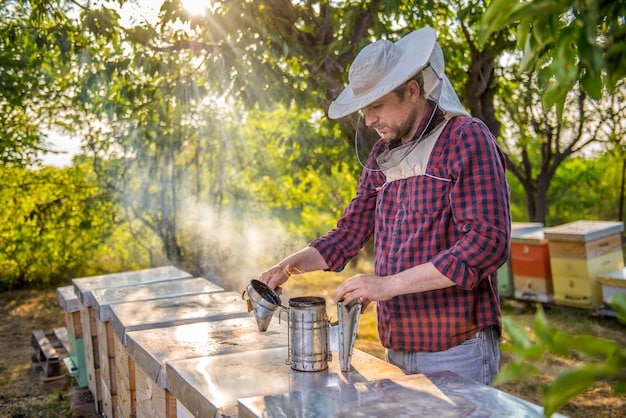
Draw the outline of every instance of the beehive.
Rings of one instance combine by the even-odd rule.
[[[85,362],[87,377],[87,385],[94,398],[97,411],[103,413],[103,402],[100,363],[100,356],[98,350],[97,320],[93,292],[99,289],[109,289],[132,285],[158,282],[191,277],[191,275],[173,266],[166,266],[133,271],[77,278],[72,279],[72,286],[80,304],[80,322],[82,331]]]
[[[294,371],[285,361],[287,353],[285,346],[260,350],[186,359],[169,362],[166,370],[172,391],[177,401],[177,418],[206,416],[215,417],[237,417],[237,399],[251,396],[279,394],[297,390],[304,391],[339,384],[358,384],[381,379],[404,376],[404,372],[396,366],[357,349],[354,350],[351,370],[347,372],[341,371],[338,353],[334,352],[327,370],[320,372],[304,372]]]
[[[219,320],[128,332],[126,349],[129,356],[135,363],[135,377],[136,415],[157,418],[171,418],[176,416],[176,399],[172,393],[172,387],[166,372],[166,365],[174,361],[199,357],[207,357],[233,353],[241,353],[279,347],[283,347],[286,359],[288,338],[286,322],[272,321],[266,332],[259,332],[256,320],[253,316]]]
[[[615,314],[610,307],[611,298],[617,294],[622,294],[626,295],[626,269],[619,270],[603,273],[598,276],[598,279],[602,287],[602,295],[606,310],[605,312],[615,316]]]
[[[80,303],[72,285],[57,288],[57,293],[59,304],[63,309],[68,339],[69,353],[69,357],[76,371],[72,376],[77,380],[78,387],[87,387],[87,372],[85,360],[83,341],[83,335],[80,317]]]
[[[118,385],[119,380],[116,374],[116,369],[114,333],[111,322],[111,315],[112,307],[118,304],[135,302],[138,308],[147,301],[177,296],[217,292],[224,291],[221,287],[203,278],[181,278],[165,281],[121,287],[94,290],[92,294],[96,316],[96,326],[100,371],[100,383],[103,414],[107,417],[116,417]]]
[[[596,308],[602,305],[602,287],[597,277],[603,273],[618,270],[624,268],[623,253],[621,243],[621,234],[624,229],[622,222],[597,221],[586,221],[582,220],[545,229],[544,233],[549,242],[550,262],[554,292],[554,301],[559,304],[590,309]]]
[[[218,292],[178,296],[138,302],[120,303],[111,306],[111,318],[110,322],[114,332],[115,360],[115,372],[117,384],[117,401],[115,407],[115,416],[124,417],[136,416],[136,376],[135,363],[128,355],[126,351],[126,336],[128,332],[150,329],[237,317],[252,316],[245,303],[237,292],[222,291]]]
[[[553,298],[553,289],[549,247],[548,242],[545,238],[543,230],[528,233],[518,234],[512,237],[511,242],[511,259],[516,298],[521,299],[533,300],[543,302],[550,302]]]
[[[514,296],[514,285],[512,267],[512,260],[510,258],[498,269],[498,292],[500,296],[506,297],[510,297]],[[543,223],[527,222],[512,222],[511,227],[511,238],[519,234],[524,234],[543,229]]]

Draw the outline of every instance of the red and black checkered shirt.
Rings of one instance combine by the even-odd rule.
[[[509,252],[510,224],[509,190],[505,175],[505,162],[493,136],[481,120],[458,115],[448,123],[432,150],[426,169],[426,174],[385,183],[385,175],[380,171],[364,170],[360,179],[356,196],[345,210],[335,229],[311,243],[324,258],[332,271],[341,271],[374,234],[375,274],[383,278],[430,261],[444,275],[455,282],[457,286],[431,291],[401,295],[386,301],[379,301],[377,306],[379,335],[383,346],[396,350],[433,352],[445,350],[465,341],[482,328],[494,325],[500,328],[500,309],[497,281],[497,270],[507,259]],[[375,158],[390,145],[381,139],[375,146],[368,160],[368,167],[376,166]]]

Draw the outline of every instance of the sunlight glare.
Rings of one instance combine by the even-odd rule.
[[[199,15],[203,16],[206,12],[209,7],[210,0],[181,0],[181,3],[184,9],[191,15]]]

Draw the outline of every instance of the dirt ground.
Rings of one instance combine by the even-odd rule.
[[[0,417],[22,418],[33,417],[71,417],[70,407],[73,388],[73,379],[52,383],[42,383],[39,373],[33,369],[31,362],[32,348],[30,342],[31,331],[41,329],[47,332],[56,327],[65,327],[63,311],[59,306],[55,290],[42,291],[27,291],[0,293],[0,352]],[[572,417],[626,417],[626,397],[613,395],[609,383],[598,383],[594,388],[573,399],[560,413]],[[550,321],[556,321],[565,332],[587,333],[617,341],[626,347],[626,327],[611,318],[591,318],[587,315],[574,313],[550,316]],[[540,400],[539,383],[548,381],[562,369],[576,364],[574,359],[569,360],[547,357],[543,368],[545,374],[535,379],[503,386],[502,390],[539,404]],[[531,324],[534,316],[532,310],[519,305],[511,306],[505,305],[504,314],[512,317],[522,324]],[[357,341],[357,348],[381,356],[380,347],[377,342]]]

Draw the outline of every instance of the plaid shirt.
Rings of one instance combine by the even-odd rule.
[[[482,328],[494,325],[500,329],[500,309],[497,281],[497,270],[507,259],[509,252],[510,223],[509,190],[505,177],[505,162],[493,136],[479,119],[458,116],[450,120],[432,150],[425,174],[385,183],[385,175],[380,171],[364,170],[360,179],[356,196],[345,210],[335,229],[310,244],[320,252],[332,271],[341,271],[374,234],[375,275],[384,277],[430,261],[444,275],[455,282],[455,286],[437,290],[397,296],[387,301],[379,301],[377,305],[379,335],[383,346],[396,350],[433,352],[445,350],[464,342]],[[385,141],[378,141],[368,160],[368,166],[376,165],[375,157],[389,147]]]

